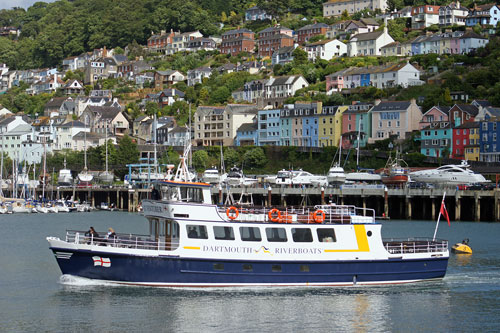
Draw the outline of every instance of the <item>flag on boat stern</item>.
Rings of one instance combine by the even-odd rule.
[[[447,221],[449,226],[451,226],[449,216],[446,208],[445,205],[444,196],[442,202],[440,209],[440,211],[441,215],[445,217]]]

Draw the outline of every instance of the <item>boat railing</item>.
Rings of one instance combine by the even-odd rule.
[[[375,210],[368,208],[362,208],[351,205],[320,205],[305,207],[295,207],[291,206],[275,207],[261,207],[251,206],[253,207],[235,205],[230,207],[218,207],[219,214],[226,216],[230,220],[237,222],[264,222],[287,223],[312,224],[316,223],[331,224],[371,223],[375,223]]]
[[[72,230],[66,230],[66,242],[77,244],[95,245],[100,246],[135,249],[152,250],[172,250],[178,247],[178,241],[166,242],[159,239],[157,240],[153,239],[148,235],[132,234],[118,233],[113,237],[94,237],[94,235],[85,235],[86,231]]]
[[[406,239],[383,239],[383,243],[386,250],[391,254],[421,253],[444,252],[448,250],[448,241],[439,239],[434,240],[429,238],[410,238]]]

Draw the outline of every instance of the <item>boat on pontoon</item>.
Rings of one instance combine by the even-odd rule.
[[[460,184],[466,184],[485,183],[490,182],[482,175],[474,172],[470,169],[470,165],[464,159],[459,166],[451,164],[438,167],[439,168],[415,171],[410,173],[411,181],[426,183],[437,183]]]
[[[149,234],[118,233],[112,241],[87,235],[81,230],[67,230],[64,238],[46,237],[63,274],[121,285],[169,287],[186,287],[309,286],[342,286],[409,283],[444,278],[449,256],[448,241],[429,238],[382,239],[382,224],[375,221],[375,210],[347,205],[320,205],[308,207],[264,207],[232,205],[220,206],[212,203],[210,184],[185,181],[163,181],[154,185],[158,197],[142,201],[143,213],[147,221]]]

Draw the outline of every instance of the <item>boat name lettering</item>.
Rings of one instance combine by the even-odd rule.
[[[300,254],[322,254],[322,249],[318,248],[276,248],[274,251],[275,254],[293,254],[291,255]]]
[[[162,207],[158,206],[154,206],[146,205],[148,206],[143,206],[143,210],[146,211],[157,212],[161,213],[162,211]]]
[[[253,249],[250,247],[227,246],[226,246],[203,246],[202,251],[216,252],[237,253],[252,253]]]

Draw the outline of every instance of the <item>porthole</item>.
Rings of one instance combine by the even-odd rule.
[[[367,234],[368,237],[372,236],[372,231],[368,231]]]

